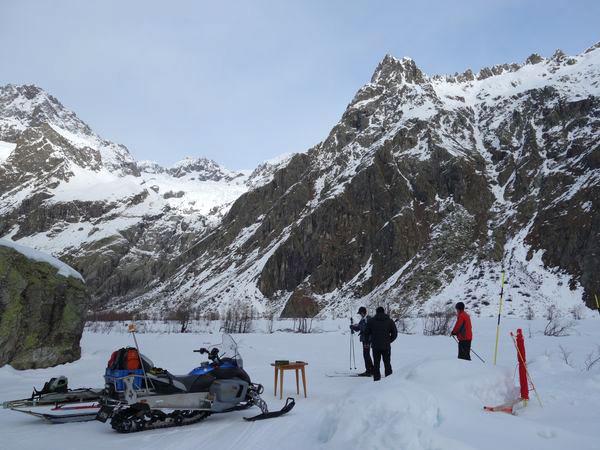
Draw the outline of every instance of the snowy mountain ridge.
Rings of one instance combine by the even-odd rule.
[[[189,157],[166,168],[149,161],[136,162],[126,147],[104,140],[55,98],[36,86],[7,85],[0,88],[0,236],[63,258],[76,266],[86,265],[82,272],[98,298],[102,301],[144,285],[169,258],[181,251],[187,239],[199,235],[216,226],[233,201],[251,186],[268,181],[276,164],[266,164],[259,177],[247,172],[236,172],[225,169],[209,159]]]
[[[501,270],[507,273],[508,314],[522,315],[527,308],[542,310],[551,302],[567,307],[589,300],[600,288],[594,275],[598,269],[600,162],[600,44],[573,57],[558,51],[548,60],[532,54],[523,65],[506,64],[450,76],[425,76],[411,58],[383,57],[370,82],[359,89],[340,120],[323,141],[305,153],[289,155],[257,167],[253,172],[230,172],[207,160],[190,158],[166,169],[153,162],[132,162],[119,151],[106,167],[99,147],[125,149],[96,139],[68,113],[51,113],[57,104],[47,100],[43,115],[27,105],[27,115],[55,118],[61,125],[22,118],[13,105],[32,102],[1,100],[7,115],[2,133],[4,162],[0,164],[0,207],[7,216],[0,221],[0,234],[63,257],[92,284],[98,304],[120,309],[169,310],[180,304],[216,311],[240,302],[288,316],[346,311],[349,304],[387,304],[393,311],[407,307],[422,311],[451,304],[461,297],[475,313],[492,314],[499,289]],[[15,117],[30,127],[19,128]]]
[[[358,91],[343,116],[325,140],[307,152],[292,158],[268,185],[240,197],[218,228],[178,261],[179,268],[153,290],[127,306],[133,308],[154,304],[162,297],[216,310],[233,301],[249,302],[259,309],[275,308],[287,315],[346,310],[348,303],[389,304],[393,309],[410,303],[420,310],[451,304],[461,297],[476,311],[491,315],[500,289],[500,271],[508,273],[508,314],[523,314],[529,306],[540,311],[556,301],[566,307],[580,303],[599,287],[593,273],[600,263],[596,255],[599,176],[598,158],[600,70],[600,45],[571,58],[558,51],[548,60],[532,54],[523,65],[504,65],[453,76],[425,76],[411,59],[386,56],[376,69],[371,81]]]

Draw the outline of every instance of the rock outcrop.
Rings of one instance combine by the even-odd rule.
[[[81,350],[80,345],[89,299],[84,282],[76,277],[63,275],[58,268],[46,262],[34,261],[14,249],[0,245],[0,365],[9,364],[17,369],[43,368],[74,361],[80,358]]]

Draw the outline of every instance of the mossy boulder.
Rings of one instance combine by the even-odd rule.
[[[0,245],[0,365],[9,364],[17,369],[45,368],[77,360],[81,354],[80,341],[85,321],[85,313],[90,300],[84,283],[80,279],[60,275],[57,268],[48,263],[33,261],[17,251]]]

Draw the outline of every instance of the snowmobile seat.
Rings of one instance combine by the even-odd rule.
[[[210,374],[200,375],[174,375],[164,370],[161,374],[153,374],[153,384],[157,392],[167,394],[181,392],[207,392],[210,386],[216,378]]]
[[[242,369],[238,367],[229,368],[219,367],[212,372],[215,378],[220,379],[227,379],[238,378],[251,384],[250,376]]]
[[[183,375],[173,376],[173,381],[178,381],[184,385],[187,392],[207,392],[211,384],[215,381],[215,377],[210,374],[203,375]]]

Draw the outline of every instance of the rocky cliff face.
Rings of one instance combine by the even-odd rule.
[[[7,158],[0,175],[5,187],[4,202],[24,198],[2,229],[14,238],[29,239],[42,234],[54,242],[64,242],[62,253],[91,280],[97,296],[111,307],[168,309],[179,304],[191,304],[210,311],[240,301],[292,315],[347,310],[348,303],[411,305],[418,309],[453,303],[459,298],[476,311],[489,314],[499,291],[501,270],[507,272],[508,313],[518,314],[530,306],[541,311],[548,302],[572,305],[600,290],[597,279],[599,230],[598,201],[600,197],[600,49],[598,45],[572,58],[558,51],[548,60],[534,54],[522,64],[505,64],[449,76],[426,76],[411,59],[386,56],[377,67],[370,82],[359,90],[338,123],[322,143],[303,153],[258,168],[250,175],[222,174],[212,165],[199,179],[242,187],[207,211],[172,203],[193,195],[194,189],[177,187],[200,170],[192,164],[166,169],[147,163],[136,165],[141,175],[123,173],[122,178],[142,178],[144,189],[115,202],[85,203],[91,200],[56,187],[42,192],[15,191],[23,171]],[[61,235],[69,219],[88,235],[72,248],[67,243],[78,234]],[[107,227],[108,218],[124,222],[141,209],[148,212],[127,226]],[[54,206],[30,223],[31,204]],[[169,208],[148,207],[158,194]],[[44,131],[46,139],[63,148],[49,130]],[[89,154],[85,164],[100,164]],[[71,151],[70,164],[78,157]]]
[[[530,306],[541,312],[547,303],[574,304],[600,290],[596,274],[599,268],[600,130],[600,48],[596,46],[577,56],[569,58],[559,51],[547,60],[533,54],[524,64],[503,65],[446,77],[426,77],[412,60],[386,56],[377,67],[370,83],[360,89],[337,125],[322,143],[289,161],[268,184],[242,195],[232,206],[219,227],[178,258],[152,291],[127,307],[179,301],[216,309],[235,299],[293,314],[303,311],[347,310],[348,303],[387,304],[392,307],[409,304],[421,309],[465,300],[472,310],[490,314],[500,288],[500,272],[507,271],[507,297],[509,314],[518,314]]]
[[[80,341],[83,330],[87,308],[89,304],[89,295],[82,280],[75,277],[61,274],[59,269],[48,263],[35,261],[19,252],[0,243],[0,365],[9,364],[18,369],[43,368],[74,361],[80,358]]]

